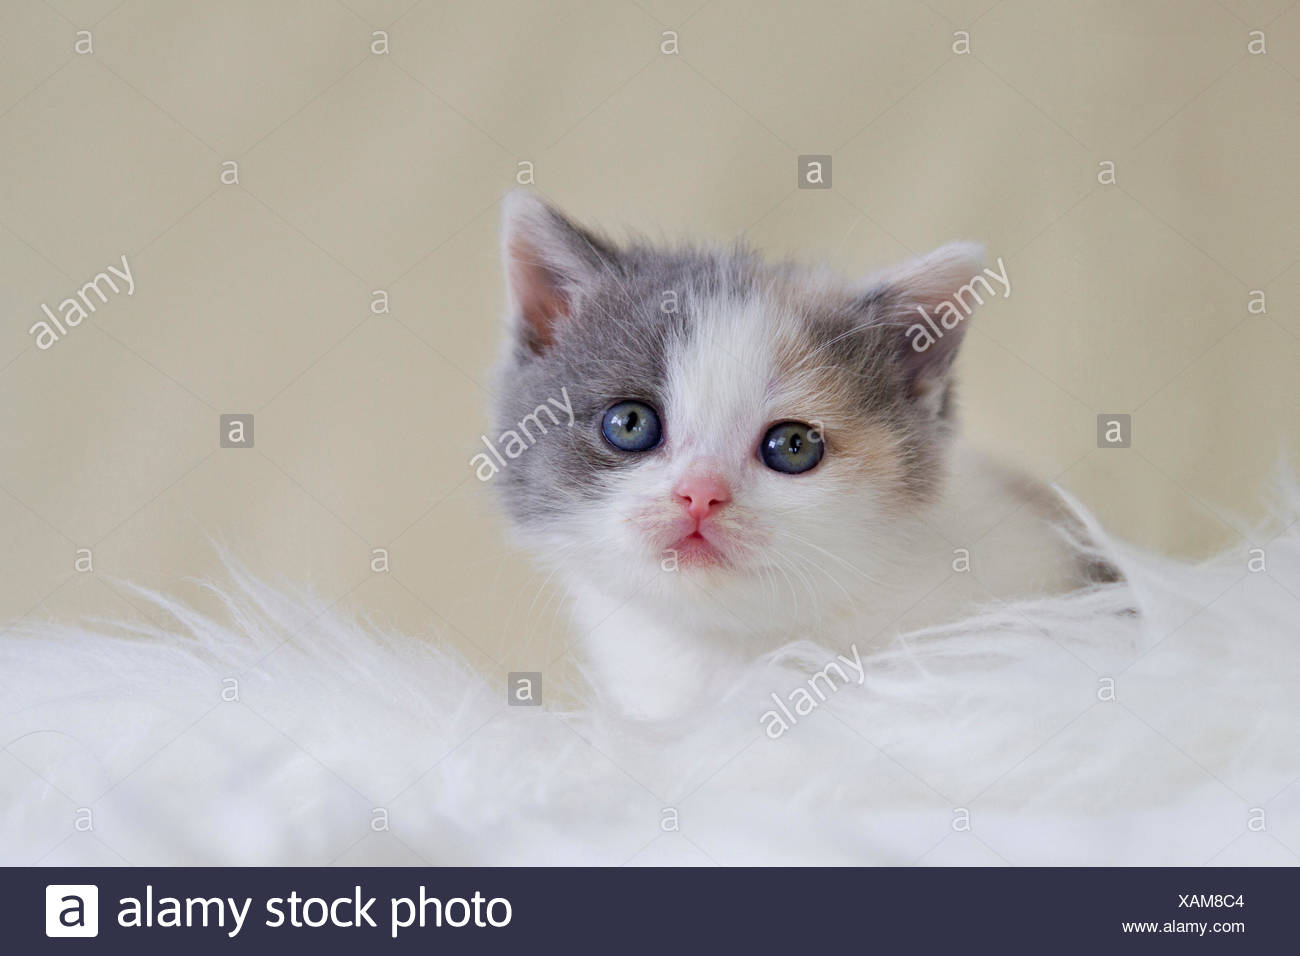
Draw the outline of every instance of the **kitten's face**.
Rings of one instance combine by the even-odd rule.
[[[947,372],[960,327],[944,334],[952,340],[917,353],[903,332],[922,317],[909,304],[930,302],[952,277],[963,283],[978,271],[969,246],[920,261],[862,290],[792,267],[771,267],[742,252],[664,252],[641,247],[615,249],[529,197],[511,197],[505,237],[513,338],[498,386],[495,433],[520,435],[497,476],[509,515],[541,555],[607,593],[697,600],[704,591],[725,605],[751,594],[782,602],[865,578],[891,556],[879,554],[895,523],[924,509],[941,476],[942,454],[949,437]]]

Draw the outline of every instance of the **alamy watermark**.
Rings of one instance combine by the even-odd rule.
[[[846,667],[856,673],[855,684],[862,685],[865,681],[865,668],[856,645],[851,645],[852,659],[840,654],[819,671],[814,672],[806,681],[782,698],[774,691],[769,695],[777,707],[764,712],[759,719],[770,739],[777,739],[796,725],[801,717],[805,717],[812,713],[834,693],[850,682]],[[839,677],[839,684],[831,677],[832,670]]]
[[[982,305],[984,301],[977,286],[981,287],[989,298],[996,298],[996,293],[989,279],[994,279],[1003,287],[1002,298],[1008,298],[1011,292],[1011,283],[1002,257],[997,258],[998,273],[987,267],[968,282],[956,290],[951,299],[941,302],[935,309],[934,317],[921,305],[915,306],[926,324],[917,323],[907,328],[904,334],[908,336],[914,351],[924,352],[942,338],[945,331],[951,331],[962,321],[972,314],[976,305]]]
[[[98,273],[71,297],[66,298],[57,306],[58,314],[42,301],[41,308],[46,317],[29,327],[29,333],[35,336],[37,349],[48,350],[97,309],[93,297],[98,297],[100,306],[109,303],[109,291],[116,295],[123,291],[115,280],[121,281],[128,296],[134,296],[135,284],[126,255],[121,254],[121,270],[113,265]]]
[[[567,413],[568,419],[566,427],[572,428],[575,418],[571,400],[567,394],[567,387],[561,387],[563,402],[550,397],[521,420],[515,428],[503,431],[493,443],[486,435],[479,436],[487,451],[475,454],[469,461],[480,481],[487,481],[508,465],[508,461],[517,458],[548,431],[541,415],[550,419],[552,427],[560,427],[560,420],[552,408]],[[534,428],[539,433],[535,437]]]

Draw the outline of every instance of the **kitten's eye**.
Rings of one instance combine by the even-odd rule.
[[[776,424],[770,428],[759,445],[760,456],[766,465],[776,471],[789,474],[807,472],[818,464],[824,454],[824,443],[819,432],[811,426],[804,423],[789,421]]]
[[[607,442],[622,451],[639,452],[648,450],[659,444],[661,436],[661,425],[657,413],[649,406],[640,401],[621,401],[605,412],[602,424],[602,433]]]

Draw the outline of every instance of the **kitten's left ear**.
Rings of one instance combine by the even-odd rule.
[[[573,316],[577,300],[596,283],[601,273],[615,268],[616,253],[612,246],[592,233],[573,223],[553,207],[525,190],[515,190],[505,198],[502,244],[508,297],[509,318],[515,333],[524,347],[534,354],[541,354],[552,345],[561,323]]]
[[[946,391],[950,369],[975,306],[998,293],[991,280],[1005,279],[1005,273],[989,275],[984,269],[985,249],[978,242],[952,242],[872,277],[861,304],[872,312],[875,323],[898,359],[913,395],[940,403]]]

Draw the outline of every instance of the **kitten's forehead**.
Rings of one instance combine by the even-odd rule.
[[[686,336],[678,340],[667,359],[666,408],[669,421],[674,423],[674,445],[687,452],[717,455],[731,453],[737,443],[748,445],[755,423],[765,420],[773,403],[786,399],[783,373],[790,363],[790,343],[779,316],[772,314],[772,303],[759,295],[714,295],[691,301],[691,319]]]
[[[836,305],[805,284],[793,289],[785,283],[768,279],[742,291],[694,297],[690,303],[690,320],[686,334],[667,355],[668,412],[672,420],[682,422],[693,435],[729,429],[750,445],[758,440],[750,432],[758,425],[788,418],[810,422],[857,412],[860,399],[834,355],[826,352],[826,344],[842,327],[836,322],[819,329],[811,317],[831,315]]]

